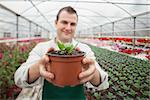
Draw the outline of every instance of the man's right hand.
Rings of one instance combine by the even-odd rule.
[[[28,79],[28,83],[32,83],[33,82],[39,78],[41,76],[47,80],[47,81],[52,82],[50,81],[54,79],[54,74],[50,72],[50,60],[48,56],[49,55],[44,54],[46,55],[42,55],[44,56],[36,63],[32,65],[29,69],[28,76],[29,76]],[[51,47],[48,51],[48,52],[53,51],[55,50],[52,48]]]
[[[54,74],[50,72],[50,60],[48,56],[46,55],[44,55],[40,61],[39,64],[40,62],[39,67],[39,69],[40,75],[46,79],[47,81],[51,82],[52,79],[54,79]]]

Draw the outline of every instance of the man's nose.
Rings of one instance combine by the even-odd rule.
[[[69,30],[71,29],[71,25],[69,24],[67,24],[66,29]]]

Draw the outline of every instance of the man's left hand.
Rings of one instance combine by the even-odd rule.
[[[88,58],[84,58],[82,61],[83,65],[82,71],[79,75],[80,83],[83,84],[89,81],[90,82],[95,85],[98,85],[100,82],[100,75],[98,70],[96,69],[94,60]]]

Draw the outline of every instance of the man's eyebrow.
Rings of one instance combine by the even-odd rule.
[[[65,23],[69,23],[67,21],[63,20],[60,22]]]

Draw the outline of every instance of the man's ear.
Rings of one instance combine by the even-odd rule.
[[[57,20],[55,20],[55,28],[57,24]]]
[[[55,26],[57,24],[57,20],[55,20]]]

